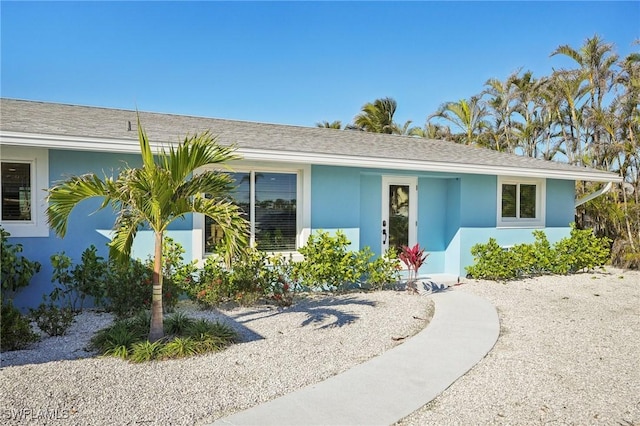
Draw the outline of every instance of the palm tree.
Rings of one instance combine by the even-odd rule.
[[[413,136],[429,139],[433,139],[452,140],[451,132],[449,127],[427,122],[424,128],[417,127],[413,127],[408,130],[408,135]]]
[[[387,97],[382,99],[377,99],[372,103],[366,103],[362,108],[360,113],[354,119],[354,124],[356,127],[369,132],[390,134],[394,133],[395,125],[393,119],[397,106],[396,102],[393,98]]]
[[[613,52],[613,44],[606,43],[595,34],[593,38],[588,38],[580,49],[576,50],[568,45],[559,46],[550,56],[561,54],[567,56],[573,59],[581,68],[585,72],[585,76],[589,83],[590,97],[590,104],[592,108],[601,108],[603,99],[607,93],[613,81],[614,73],[612,69],[613,65],[618,61],[618,55]]]
[[[147,225],[154,231],[155,241],[152,304],[152,312],[149,339],[155,341],[163,337],[162,274],[162,244],[164,235],[170,223],[193,212],[201,213],[213,219],[223,230],[223,243],[227,253],[227,262],[246,242],[246,221],[241,218],[239,209],[226,199],[233,186],[233,181],[227,173],[214,170],[195,175],[196,170],[209,164],[222,164],[238,158],[233,152],[234,148],[220,146],[216,139],[207,132],[187,138],[175,148],[171,147],[167,153],[163,148],[155,158],[138,117],[138,134],[143,164],[141,168],[124,168],[116,178],[108,177],[101,179],[93,173],[72,177],[54,186],[49,190],[47,215],[49,223],[57,234],[62,237],[66,234],[68,219],[75,206],[83,200],[96,197],[104,199],[100,208],[110,205],[118,212],[114,227],[115,231],[110,247],[110,257],[121,262],[129,261],[132,245],[137,232],[142,226]]]
[[[428,118],[427,122],[434,118],[441,118],[446,120],[457,126],[463,132],[460,136],[460,142],[467,145],[475,143],[479,144],[479,136],[484,129],[488,128],[489,124],[486,118],[488,114],[479,97],[473,95],[469,100],[463,99],[457,102],[449,102],[442,105],[437,112]]]
[[[324,120],[324,121],[316,123],[316,127],[323,128],[341,129],[342,128],[342,124],[340,120],[336,120],[332,122],[331,122]]]
[[[574,60],[580,67],[581,75],[587,83],[588,91],[590,95],[588,101],[585,105],[583,125],[584,129],[585,143],[590,150],[594,154],[596,162],[608,148],[602,145],[602,139],[606,136],[597,124],[595,117],[601,115],[603,108],[603,99],[614,83],[615,74],[612,68],[617,62],[619,57],[613,50],[613,44],[606,43],[596,35],[592,38],[588,38],[582,47],[578,50],[566,45],[559,46],[550,56],[561,54],[567,56]]]

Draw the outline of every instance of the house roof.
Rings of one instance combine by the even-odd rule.
[[[295,163],[337,165],[412,170],[431,172],[447,172],[597,181],[621,181],[620,177],[613,173],[556,162],[534,159],[446,141],[355,131],[273,124],[147,112],[140,112],[140,119],[150,140],[157,147],[180,142],[187,136],[209,130],[224,145],[235,144],[240,154],[247,160],[269,160]],[[10,99],[2,98],[0,102],[0,144],[107,152],[139,153],[136,124],[136,111]]]

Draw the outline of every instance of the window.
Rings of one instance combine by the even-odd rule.
[[[23,148],[2,145],[2,160],[0,164],[0,191],[1,195],[0,212],[0,223],[3,228],[10,233],[12,237],[25,237],[48,236],[48,228],[45,215],[46,203],[45,199],[48,186],[48,151],[44,149]]]
[[[31,211],[31,164],[22,162],[1,162],[2,181],[1,185],[2,201],[2,211],[1,215],[2,221],[31,221],[32,216]]]
[[[243,216],[250,222],[250,241],[260,249],[266,251],[294,251],[296,247],[296,238],[298,230],[297,217],[297,183],[298,177],[296,173],[251,171],[231,174],[235,180],[236,188],[231,195],[232,201],[241,208]],[[205,217],[204,235],[205,239],[205,252],[212,253],[222,237],[220,228],[209,218]]]
[[[545,187],[544,180],[532,179],[498,178],[498,218],[497,222],[498,226],[544,226],[544,208],[543,204]]]

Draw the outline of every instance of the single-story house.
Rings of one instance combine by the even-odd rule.
[[[613,173],[514,155],[445,141],[354,131],[260,123],[156,113],[140,112],[141,122],[155,148],[177,143],[194,134],[209,130],[224,145],[235,144],[242,160],[230,164],[238,185],[234,198],[242,207],[251,223],[251,238],[264,250],[296,253],[314,230],[343,231],[357,250],[366,246],[379,255],[392,245],[419,244],[431,254],[420,273],[443,279],[465,276],[465,267],[473,263],[469,248],[494,236],[504,246],[531,241],[534,228],[544,230],[552,243],[568,235],[575,210],[575,186],[577,181],[620,182],[620,178]],[[141,165],[135,111],[9,99],[0,99],[0,139],[2,203],[1,226],[11,233],[11,242],[23,244],[25,257],[42,262],[43,268],[30,287],[18,295],[17,304],[35,296],[38,304],[41,294],[50,292],[50,255],[63,251],[77,261],[82,251],[94,243],[104,256],[115,215],[108,209],[96,212],[100,200],[87,200],[73,211],[67,236],[60,240],[48,227],[45,215],[45,189],[68,176],[93,172],[110,176],[125,163],[133,167]],[[214,226],[198,214],[174,223],[168,235],[185,247],[187,259],[204,259],[218,237]],[[134,256],[144,259],[152,252],[153,238],[143,232],[135,239]]]

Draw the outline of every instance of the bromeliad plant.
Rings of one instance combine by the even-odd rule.
[[[239,157],[233,153],[234,148],[219,145],[216,139],[207,132],[185,138],[184,142],[167,150],[162,149],[154,156],[151,146],[138,118],[138,135],[142,159],[142,168],[124,168],[117,177],[107,177],[103,179],[92,173],[72,177],[65,181],[57,184],[49,190],[47,215],[48,221],[56,233],[63,237],[66,233],[69,216],[77,204],[84,200],[95,197],[103,198],[101,209],[110,205],[118,212],[113,240],[110,244],[110,258],[122,263],[129,262],[133,241],[138,230],[147,225],[155,233],[155,246],[153,267],[152,318],[150,324],[149,340],[156,341],[163,337],[163,306],[162,302],[163,284],[162,280],[163,258],[162,251],[164,236],[168,226],[176,219],[183,218],[189,213],[201,213],[211,218],[223,231],[223,243],[228,260],[246,244],[247,222],[241,217],[238,207],[229,201],[228,194],[233,188],[233,180],[227,173],[212,170],[196,175],[196,170],[211,164],[224,164]]]
[[[407,283],[407,289],[411,289],[416,290],[416,283],[419,269],[424,263],[429,254],[425,252],[425,248],[421,249],[417,243],[413,247],[403,246],[401,251],[398,256],[401,261],[406,265],[409,271],[409,277]]]

